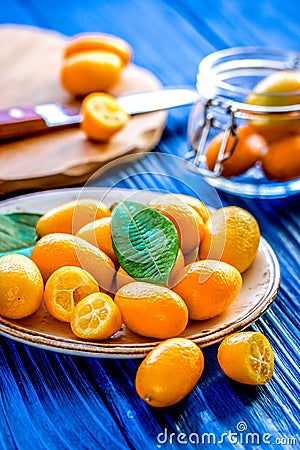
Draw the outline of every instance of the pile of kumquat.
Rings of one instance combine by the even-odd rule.
[[[9,254],[0,258],[0,315],[10,319],[20,319],[37,312],[43,301],[49,313],[57,320],[69,323],[72,331],[78,338],[90,340],[104,340],[112,338],[124,325],[132,331],[143,336],[162,340],[143,360],[136,375],[136,388],[140,397],[150,405],[161,407],[174,404],[187,395],[197,383],[203,371],[204,359],[201,349],[191,340],[180,336],[190,320],[205,320],[221,314],[235,301],[242,287],[242,273],[250,267],[256,256],[260,239],[259,227],[254,217],[245,210],[234,206],[224,207],[211,213],[203,202],[190,196],[175,194],[155,196],[147,205],[131,202],[119,202],[112,211],[105,203],[92,199],[81,199],[59,205],[41,216],[36,225],[37,240],[30,258],[17,254]],[[261,333],[249,331],[231,334],[220,344],[217,360],[225,374],[238,382],[250,384],[263,384],[269,381],[273,373],[274,357],[270,344]],[[146,249],[143,258],[148,259],[150,266],[143,267],[144,277],[137,277],[143,261],[138,254],[141,242],[136,249],[124,239],[125,235],[141,241]],[[151,273],[160,266],[159,281],[146,277],[148,269]],[[161,250],[161,229],[165,231],[166,247]],[[127,223],[126,212],[130,213]],[[127,253],[134,252],[127,259]],[[175,369],[177,376],[171,376]]]

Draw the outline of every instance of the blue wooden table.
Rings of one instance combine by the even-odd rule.
[[[274,303],[252,328],[263,332],[271,342],[275,353],[275,373],[270,383],[262,387],[248,387],[229,380],[221,371],[216,361],[217,344],[204,349],[205,371],[198,385],[187,398],[175,406],[161,410],[148,407],[136,394],[134,386],[135,375],[139,360],[105,360],[64,355],[24,345],[1,337],[0,362],[0,450],[59,449],[153,449],[157,448],[286,449],[300,448],[299,427],[299,297],[300,256],[299,247],[300,200],[299,196],[278,200],[252,200],[220,193],[222,204],[234,204],[248,209],[258,220],[262,234],[272,246],[280,262],[282,278],[280,290]],[[188,1],[182,0],[84,0],[7,0],[0,3],[0,23],[26,24],[56,30],[67,35],[85,31],[99,31],[120,35],[133,46],[135,63],[154,72],[164,85],[194,85],[198,62],[210,52],[231,46],[252,45],[270,46],[300,51],[300,10],[298,1],[262,0],[258,2],[243,0]],[[142,173],[154,171],[146,159],[127,167],[118,169],[95,182],[102,185],[116,183],[122,187],[149,188],[155,187],[175,191],[182,190],[178,183],[153,174],[149,176]],[[171,112],[161,141],[155,150],[183,157],[187,147],[186,132],[189,109],[179,109]],[[177,176],[195,187],[199,182],[199,178],[182,173]],[[248,432],[253,437],[244,439]]]

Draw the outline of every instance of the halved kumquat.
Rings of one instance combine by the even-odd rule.
[[[221,368],[227,376],[241,383],[253,385],[261,385],[267,383],[272,378],[274,367],[274,354],[268,339],[260,332],[247,331],[235,333],[226,337],[219,346],[217,358]]]
[[[116,133],[122,129],[127,123],[129,119],[129,116],[114,97],[108,94],[98,92],[94,92],[86,97],[82,102],[81,111],[82,119],[81,124],[81,128],[85,133],[88,138],[97,141],[108,141]]]
[[[45,286],[44,299],[45,305],[50,314],[57,319],[64,322],[70,322],[72,313],[77,303],[84,298],[92,293],[99,292],[99,287],[94,277],[82,268],[71,266],[65,266],[55,271],[49,278]]]
[[[102,340],[107,339],[121,329],[122,321],[120,310],[109,295],[102,293],[94,293],[81,300],[76,306],[71,317],[71,329],[76,336],[86,339]]]

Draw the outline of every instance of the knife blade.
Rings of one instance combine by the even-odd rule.
[[[76,110],[64,105],[57,103],[48,103],[39,105],[14,107],[2,110],[0,110],[0,141],[17,138],[73,126],[78,126],[81,121],[81,116]],[[188,87],[170,87],[152,91],[133,93],[117,97],[119,104],[128,114],[133,115],[141,114],[173,108],[192,105],[199,99],[199,95],[195,89]]]

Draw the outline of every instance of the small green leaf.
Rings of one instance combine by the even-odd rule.
[[[35,227],[38,220],[41,216],[40,214],[26,213],[14,213],[10,214],[6,214],[0,215],[0,256],[10,252],[24,250],[34,245],[36,240],[36,234]]]
[[[176,260],[178,251],[178,235],[174,224],[162,214],[155,210],[137,202],[121,201],[113,210],[111,223],[113,247],[121,267],[131,276],[140,281],[144,281],[159,284],[167,284],[171,272]]]

